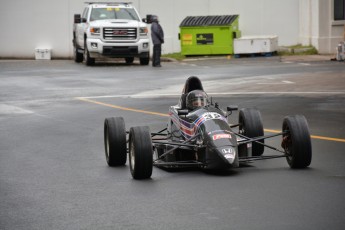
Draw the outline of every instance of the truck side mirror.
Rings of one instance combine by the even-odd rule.
[[[81,18],[81,23],[86,23],[87,21],[87,19],[85,18]]]
[[[80,23],[81,21],[81,15],[79,14],[75,14],[74,17],[74,23]]]
[[[146,19],[145,20],[147,24],[148,22],[148,24],[152,23],[152,15],[150,14],[148,15],[146,15]]]

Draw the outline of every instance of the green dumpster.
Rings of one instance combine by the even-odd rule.
[[[180,33],[179,35],[181,47],[181,55],[212,55],[229,54],[233,54],[233,38],[239,38],[241,35],[238,24],[239,16],[237,15],[222,15],[220,16],[188,16],[181,22],[180,26]]]

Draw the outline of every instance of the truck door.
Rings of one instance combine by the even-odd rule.
[[[89,17],[88,19],[89,13],[89,7],[85,7],[81,18],[82,22],[77,26],[77,37],[78,43],[82,49],[83,47],[84,49],[84,32],[85,34],[89,21]],[[86,23],[85,21],[86,18]]]

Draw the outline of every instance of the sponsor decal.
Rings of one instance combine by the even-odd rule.
[[[234,159],[235,155],[233,154],[227,154],[223,156],[227,159]]]
[[[236,154],[234,149],[232,148],[226,148],[222,149],[222,151],[224,155],[225,159],[226,159],[231,163],[233,163],[235,159]]]
[[[213,140],[224,139],[230,139],[231,138],[231,134],[221,133],[223,134],[216,134],[212,136]]]
[[[226,148],[222,149],[222,152],[225,154],[229,154],[233,153],[233,149],[231,148]]]

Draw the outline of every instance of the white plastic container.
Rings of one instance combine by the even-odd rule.
[[[234,39],[234,54],[245,54],[264,53],[271,53],[277,51],[278,47],[278,36],[276,35],[266,35],[262,36],[246,36],[236,39]]]
[[[51,49],[47,48],[36,48],[35,51],[35,59],[38,60],[51,60]]]

